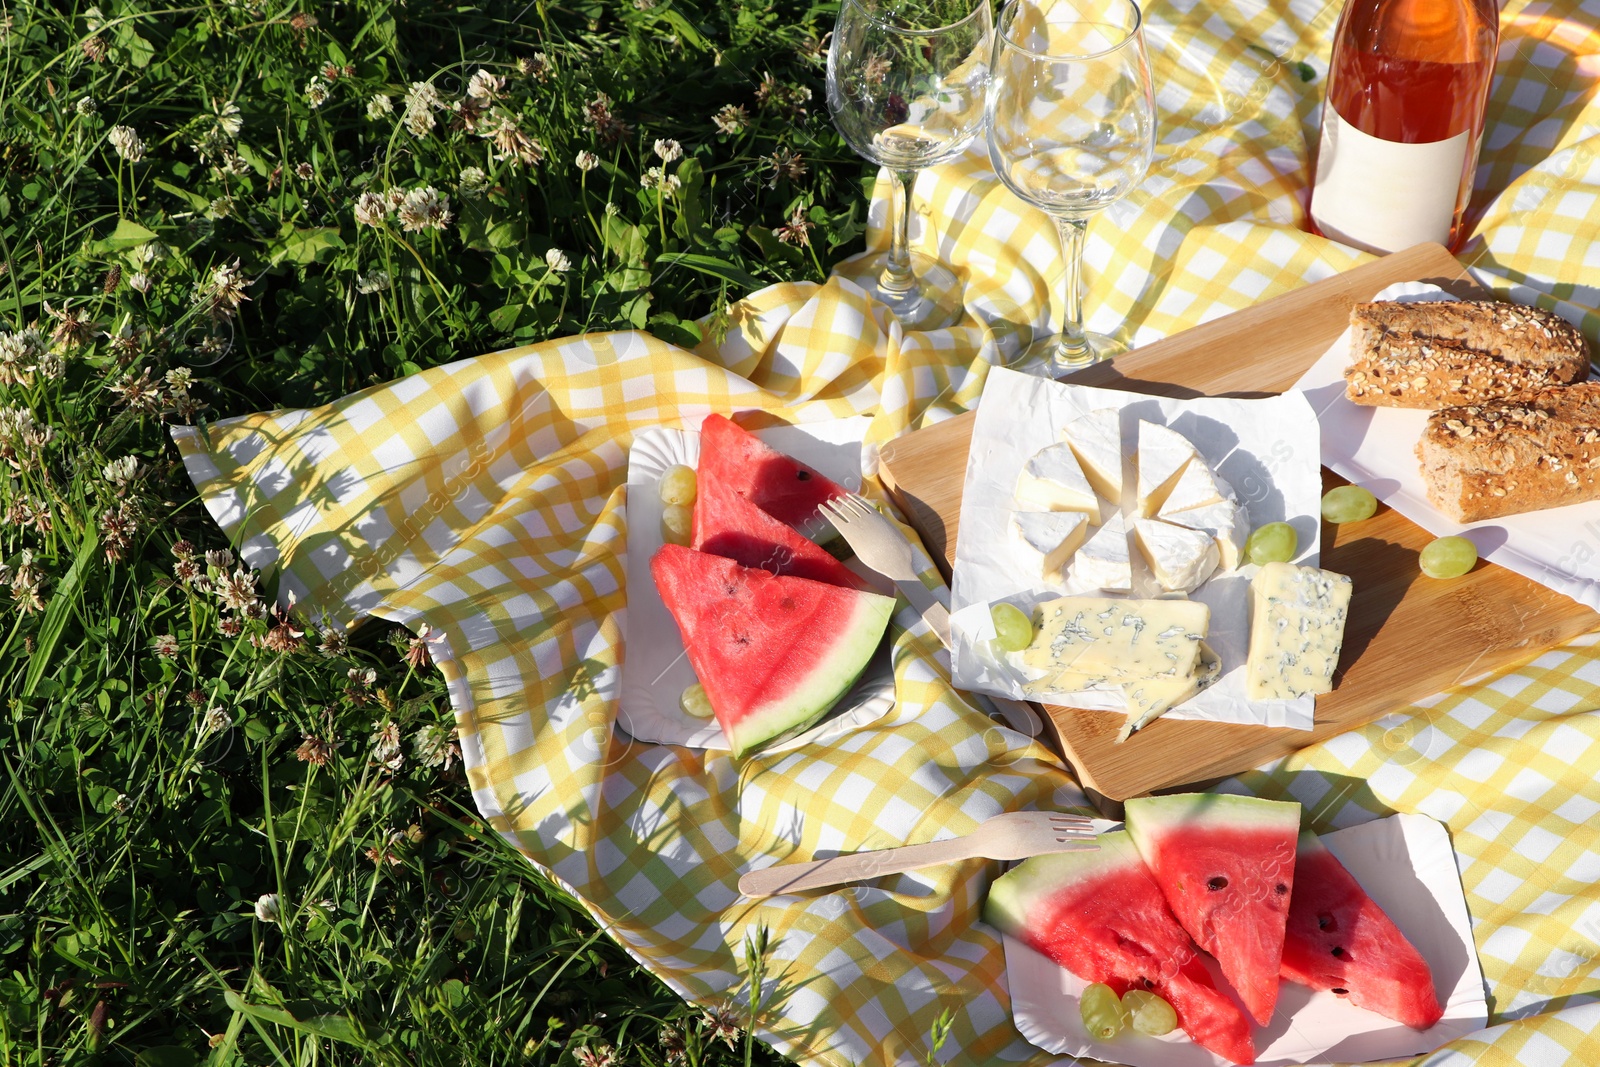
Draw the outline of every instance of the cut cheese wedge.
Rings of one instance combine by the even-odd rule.
[[[1074,554],[1084,542],[1088,529],[1087,515],[1081,512],[1046,511],[1042,512],[1014,512],[1012,518],[1012,531],[1025,553],[1034,560],[1034,567],[1039,577],[1048,582],[1061,582],[1063,571]]]
[[[1127,716],[1115,742],[1121,744],[1134,732],[1195,695],[1216,681],[1221,676],[1221,660],[1203,640],[1199,649],[1199,661],[1194,672],[1186,678],[1158,679],[1123,683],[1123,689],[1127,706]]]
[[[1115,408],[1104,408],[1092,411],[1072,421],[1063,429],[1062,437],[1070,446],[1094,490],[1114,508],[1120,505],[1123,479],[1123,453],[1121,441],[1120,412]]]
[[[1240,564],[1244,546],[1251,531],[1248,515],[1244,507],[1233,501],[1225,500],[1202,507],[1160,516],[1164,521],[1208,533],[1213,537],[1220,553],[1220,567],[1225,570],[1235,570]]]
[[[1132,576],[1127,527],[1120,513],[1113,513],[1099,529],[1093,533],[1079,549],[1068,573],[1070,587],[1098,589],[1109,592],[1130,592],[1132,588]]]
[[[1015,494],[1017,502],[1027,508],[1044,511],[1072,511],[1084,513],[1091,524],[1100,525],[1101,509],[1098,497],[1079,465],[1068,443],[1061,442],[1042,449],[1030,458],[1019,476]]]
[[[1174,525],[1158,519],[1140,518],[1134,520],[1134,535],[1141,552],[1162,589],[1171,592],[1189,592],[1199,587],[1216,569],[1220,556],[1214,538],[1207,532]]]
[[[1332,676],[1338,661],[1353,587],[1350,577],[1320,569],[1275,562],[1264,565],[1252,580],[1251,631],[1247,660],[1246,693],[1249,700],[1282,700],[1332,691]]]
[[[1166,518],[1172,514],[1233,499],[1233,492],[1226,482],[1216,477],[1203,460],[1197,458],[1189,462],[1158,511],[1157,517]]]
[[[1208,634],[1210,611],[1204,603],[1185,600],[1144,600],[1089,597],[1064,597],[1041,603],[1036,609],[1035,640],[1019,655],[1026,666],[1059,676],[1066,672],[1095,684],[1182,678],[1195,674],[1199,660],[1199,644]]]
[[[1197,454],[1192,444],[1180,434],[1164,426],[1141,420],[1138,425],[1137,460],[1137,514],[1141,517],[1151,517],[1157,514],[1190,462],[1197,459]]]

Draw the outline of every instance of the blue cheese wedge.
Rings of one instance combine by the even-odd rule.
[[[1329,692],[1340,653],[1353,586],[1350,577],[1320,569],[1276,562],[1264,565],[1252,580],[1251,631],[1247,660],[1246,695],[1252,701],[1282,700]]]
[[[1077,552],[1067,576],[1070,587],[1078,589],[1097,589],[1109,592],[1130,592],[1132,588],[1132,576],[1128,532],[1125,522],[1120,513],[1113,513],[1099,529],[1090,536]]]
[[[1199,661],[1194,671],[1187,677],[1126,682],[1123,686],[1127,709],[1127,716],[1115,742],[1122,743],[1134,732],[1195,695],[1215,682],[1221,676],[1221,660],[1203,640],[1200,644]]]
[[[1073,678],[1095,685],[1187,677],[1198,669],[1200,641],[1207,635],[1210,613],[1206,604],[1184,600],[1139,600],[1090,597],[1064,597],[1042,603],[1036,609],[1035,640],[1019,654],[1026,666],[1059,677],[1066,672]]]
[[[1063,571],[1074,554],[1084,542],[1088,529],[1087,515],[1081,512],[1013,512],[1011,529],[1038,576],[1048,582],[1061,582]]]
[[[1068,423],[1062,432],[1062,437],[1070,446],[1094,490],[1114,508],[1120,504],[1123,484],[1123,457],[1119,410],[1115,408],[1102,408],[1090,412]]]
[[[1099,499],[1079,465],[1068,443],[1061,442],[1042,449],[1030,458],[1019,476],[1015,494],[1017,502],[1026,509],[1045,511],[1074,511],[1084,513],[1091,524],[1100,525],[1101,509]]]
[[[1183,435],[1164,426],[1142,420],[1138,424],[1137,459],[1137,516],[1151,517],[1157,514],[1188,465],[1199,458],[1193,446]]]
[[[1156,580],[1164,591],[1187,593],[1199,587],[1216,569],[1219,559],[1219,551],[1214,539],[1209,533],[1174,525],[1157,519],[1137,518],[1134,522],[1134,537]]]
[[[1234,499],[1232,488],[1214,474],[1202,459],[1196,458],[1189,462],[1157,512],[1157,517],[1166,518],[1173,514]]]
[[[1247,512],[1243,505],[1230,500],[1224,500],[1204,507],[1163,515],[1164,521],[1208,533],[1213,537],[1220,554],[1220,569],[1233,570],[1239,566],[1245,544],[1251,531]]]

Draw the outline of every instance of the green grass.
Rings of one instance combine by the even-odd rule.
[[[722,1063],[777,1059],[729,1030],[749,1017],[740,1003],[719,1028],[656,982],[478,820],[462,777],[442,682],[402,632],[374,620],[346,635],[267,611],[262,586],[231,559],[178,464],[165,427],[277,406],[302,406],[481,351],[589,330],[642,327],[693,345],[731,299],[772,280],[814,278],[860,244],[865,169],[830,130],[821,96],[821,46],[835,8],[783,0],[448,4],[437,0],[218,0],[188,7],[105,0],[96,7],[12,0],[0,15],[0,554],[0,1062],[11,1064],[600,1063]],[[663,163],[656,140],[677,140],[683,156]]]

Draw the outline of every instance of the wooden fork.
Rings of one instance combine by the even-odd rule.
[[[746,873],[739,880],[739,889],[746,897],[758,897],[866,880],[915,869],[973,858],[1015,860],[1051,853],[1098,849],[1092,824],[1086,816],[1046,812],[1008,812],[990,818],[971,834],[948,840],[847,854],[820,860],[774,866]]]

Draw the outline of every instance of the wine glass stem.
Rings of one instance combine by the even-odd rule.
[[[891,240],[885,267],[879,280],[879,288],[888,298],[891,306],[906,300],[916,287],[916,279],[912,268],[909,244],[909,225],[912,191],[916,175],[916,170],[895,170],[890,207],[892,217]]]
[[[1059,234],[1066,270],[1060,341],[1053,357],[1059,366],[1081,367],[1094,361],[1094,355],[1085,336],[1081,295],[1081,263],[1087,220],[1056,216],[1054,220]]]

